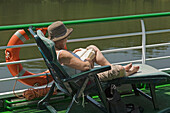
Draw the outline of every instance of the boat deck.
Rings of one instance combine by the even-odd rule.
[[[112,44],[108,44],[109,47],[101,47],[104,49],[102,52],[108,54],[108,58],[114,52],[121,53],[125,53],[130,50],[128,57],[135,57],[128,59],[121,58],[122,61],[120,61],[120,57],[116,62],[115,59],[116,56],[108,60],[113,61],[114,64],[119,64],[124,65],[130,62],[135,63],[141,63],[145,64],[145,60],[149,64],[156,65],[160,65],[160,67],[155,67],[162,71],[167,71],[170,75],[170,67],[168,62],[170,57],[167,53],[169,53],[169,47],[170,43],[167,37],[170,29],[161,29],[167,27],[161,27],[161,24],[159,30],[153,30],[158,28],[153,27],[153,29],[147,28],[145,31],[145,21],[149,24],[151,20],[148,21],[147,18],[170,16],[170,12],[166,12],[164,13],[159,13],[143,14],[126,16],[99,18],[88,19],[76,20],[70,21],[70,20],[62,22],[66,25],[70,25],[86,23],[107,22],[115,21],[132,20],[138,20],[134,22],[137,22],[140,20],[142,30],[140,32],[136,29],[134,30],[135,32],[130,31],[119,34],[115,32],[113,33],[114,35],[103,36],[99,34],[99,36],[84,38],[76,39],[78,38],[68,40],[69,43],[76,42],[92,41],[109,39],[108,41],[115,38],[134,37],[134,42],[128,45],[124,44],[120,46],[116,45],[123,42],[122,41],[116,41]],[[170,84],[169,85],[164,85],[156,87],[156,91],[157,99],[159,106],[160,110],[154,110],[152,103],[143,96],[136,96],[132,93],[130,94],[122,95],[122,98],[125,103],[132,103],[136,105],[140,106],[144,108],[144,113],[157,113],[162,110],[170,108]],[[36,106],[38,101],[38,99],[31,101],[20,100],[18,101],[11,101],[11,99],[3,99],[7,97],[3,97],[0,101],[0,113],[47,113],[50,111],[44,110],[38,110]],[[6,34],[6,30],[27,29],[31,25],[37,28],[46,27],[52,23],[50,22],[46,23],[41,23],[16,25],[0,26],[0,31],[4,30]],[[82,107],[81,103],[78,105],[74,105],[71,111],[73,113],[95,113],[93,112],[101,113],[101,111],[89,103],[85,103],[85,107]],[[70,98],[64,98],[50,101],[52,106],[56,108],[59,113],[64,113],[71,100]],[[42,57],[36,56],[33,59],[31,55],[31,59],[17,61],[11,62],[7,62],[5,61],[0,63],[0,66],[4,66],[14,64],[34,62],[39,62],[43,60]],[[1,75],[5,75],[4,78],[0,78],[0,82],[5,82],[9,81],[29,78],[33,78],[33,75],[27,76],[14,77],[6,78],[6,73],[1,73]],[[34,43],[27,43],[29,44],[24,44],[8,46],[0,46],[0,50],[10,48],[32,47],[37,45]],[[161,38],[161,43],[153,42],[157,39],[152,39],[151,41],[146,43],[146,35],[152,35],[160,40],[159,35],[158,37],[157,34],[161,34],[160,38],[161,37],[164,37],[164,39]],[[8,88],[9,84],[4,87],[4,85],[0,85],[4,88],[11,90],[13,88]],[[34,76],[45,76],[48,74],[37,74]],[[142,38],[140,43],[137,39],[140,35]],[[103,46],[104,42],[99,42],[100,45]],[[160,55],[158,50],[164,51]],[[144,92],[149,92],[149,90],[145,88]],[[31,65],[31,68],[38,65]],[[160,46],[165,46],[165,49],[164,49]],[[130,39],[128,39],[123,41],[126,42]],[[125,54],[121,54],[119,55],[123,56]],[[99,101],[101,99],[95,98]],[[170,113],[170,109],[169,112],[163,112],[166,113]],[[166,20],[167,18],[161,18]],[[135,23],[135,29],[137,24]],[[162,35],[165,32],[165,36]],[[148,47],[148,53],[146,50]],[[36,66],[34,70],[37,70]],[[155,47],[160,47],[158,49]],[[7,74],[10,76],[12,74]],[[155,21],[156,23],[159,21]],[[166,83],[170,83],[169,81]],[[12,98],[15,100],[16,98]],[[153,61],[158,60],[155,62]],[[38,68],[41,69],[41,67]],[[142,56],[142,61],[141,59]]]
[[[158,86],[156,89],[157,100],[159,104],[159,110],[154,110],[152,103],[144,97],[142,96],[135,96],[134,93],[130,94],[122,95],[122,98],[125,103],[132,103],[136,105],[140,106],[144,108],[144,113],[157,113],[161,111],[162,110],[169,108],[169,111],[164,113],[170,113],[170,86],[168,85],[164,85],[162,86]],[[0,112],[3,113],[49,113],[49,111],[45,110],[38,110],[35,103],[30,106],[28,106],[32,104],[30,103],[28,103],[24,105],[24,107],[17,108],[12,110],[4,110],[4,112],[1,108]],[[94,113],[94,112],[98,113],[102,113],[99,109],[94,107],[94,106],[89,103],[85,103],[85,107],[82,106],[81,103],[79,104],[74,104],[71,111],[73,113]],[[71,101],[71,99],[63,99],[61,100],[56,102],[54,101],[50,104],[57,109],[59,113],[65,113],[66,109],[66,108]],[[145,92],[149,92],[149,90],[147,89],[143,91]],[[98,98],[95,99],[99,100]]]

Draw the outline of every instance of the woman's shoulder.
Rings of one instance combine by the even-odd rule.
[[[67,50],[56,50],[57,55],[59,53],[64,53],[62,52],[67,53]]]

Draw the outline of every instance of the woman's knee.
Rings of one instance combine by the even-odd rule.
[[[97,46],[93,45],[91,45],[86,48],[88,49],[92,49],[97,52],[98,51],[100,51]]]

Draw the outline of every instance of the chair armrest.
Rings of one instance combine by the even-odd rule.
[[[81,78],[86,78],[88,76],[94,76],[99,73],[102,72],[106,71],[111,69],[111,66],[107,65],[108,66],[97,67],[99,68],[94,68],[90,70],[86,71],[73,75],[69,78],[67,79],[63,79],[64,82],[72,82],[76,80],[83,79]]]

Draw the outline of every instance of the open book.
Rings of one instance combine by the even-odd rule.
[[[95,56],[95,51],[94,53],[93,49],[85,49],[81,48],[80,47],[81,51],[78,51],[74,54],[77,54],[83,62],[84,60],[85,62],[86,57],[87,58],[93,59]]]

